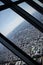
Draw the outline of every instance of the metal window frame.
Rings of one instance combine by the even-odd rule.
[[[39,0],[39,1],[43,3],[43,0]]]
[[[13,2],[12,3],[17,5],[17,4],[21,3],[25,1],[26,2],[31,6],[41,13],[42,15],[43,13],[43,7],[39,6],[38,4],[31,0],[18,0],[20,1]],[[6,2],[10,4],[11,2],[10,0],[6,1],[8,0],[2,1],[4,0],[0,0],[5,3],[6,3]],[[42,0],[41,2],[43,2]],[[1,11],[1,7],[0,9]]]
[[[26,2],[31,6],[42,14],[43,14],[43,7],[39,6],[38,4],[31,0],[27,0]]]
[[[43,33],[43,23],[42,23],[32,16],[34,17],[18,6],[17,6],[17,4],[21,3],[21,2],[24,2],[24,1],[27,2],[29,4],[30,3],[30,5],[37,10],[42,14],[43,12],[42,8],[40,8],[40,6],[37,7],[36,5],[35,6],[33,6],[35,4],[33,3],[33,5],[31,5],[32,4],[32,2],[30,3],[30,0],[27,1],[26,0],[20,0],[16,2],[12,2],[10,0],[1,0],[6,5],[3,5],[0,7],[0,11],[4,10],[4,9],[10,8],[25,19],[35,27]],[[6,37],[2,35],[0,32],[0,41],[4,46],[7,47],[8,49],[11,50],[14,54],[16,54],[17,56],[20,57],[22,60],[25,61],[28,65],[39,65],[40,64],[35,61],[28,55],[23,51],[19,48],[17,46],[7,39]],[[9,46],[11,46],[9,47]],[[39,7],[39,8],[38,8]]]

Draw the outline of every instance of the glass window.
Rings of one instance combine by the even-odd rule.
[[[17,5],[19,6],[27,12],[37,19],[41,22],[43,23],[43,15],[41,14],[33,8],[28,4],[25,2],[21,3]],[[36,1],[37,0],[35,0],[35,1]]]
[[[5,65],[10,64],[14,65],[12,64],[17,65],[15,64],[20,65],[18,64],[22,65],[26,63],[24,62],[20,59],[20,58],[15,55],[9,50],[4,46],[3,47],[2,43],[0,43],[0,64],[3,65],[1,64]]]
[[[18,14],[11,10],[11,9],[6,9],[6,10],[0,12],[0,19],[1,21],[0,21],[0,31],[4,36],[6,36],[7,38],[17,45],[20,48],[24,51],[30,56],[37,61],[41,63],[41,61],[38,61],[38,59],[41,59],[41,56],[42,56],[42,48],[43,46],[42,46],[42,43],[43,43],[43,33],[40,32],[41,32],[29,23],[24,19],[20,16]],[[39,56],[39,58],[37,58],[37,55]],[[36,56],[36,58],[35,57]],[[37,60],[36,59],[37,59]]]
[[[1,34],[2,32],[5,36],[6,35],[11,32],[11,31],[17,27],[22,23],[24,19],[21,17],[16,13],[9,8],[10,9],[6,9],[6,10],[0,12],[0,28]],[[15,32],[16,34],[16,31]]]
[[[17,1],[19,0],[10,0],[13,2]]]
[[[0,2],[0,6],[4,5],[4,4],[1,0]]]

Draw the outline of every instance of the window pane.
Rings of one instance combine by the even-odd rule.
[[[0,64],[2,65],[3,63],[3,65],[7,64],[5,65],[9,64],[10,65],[10,64],[14,65],[12,64],[17,65],[15,64],[20,65],[18,64],[22,65],[25,64],[20,58],[15,55],[9,50],[4,46],[3,47],[2,43],[0,43]]]
[[[41,32],[16,13],[10,9],[5,10],[0,13],[1,15],[0,15],[0,19],[1,21],[0,21],[0,31],[3,35],[6,36],[8,39],[15,43],[20,48],[24,51],[34,59],[35,56],[36,56],[35,60],[41,63],[41,61],[38,61],[39,59],[42,59],[40,58],[42,56],[42,48],[43,46],[42,46],[42,43],[43,43],[43,33],[41,33]],[[37,55],[39,56],[39,58],[37,58]],[[18,24],[19,23],[19,24]],[[37,60],[36,59],[37,59]]]
[[[13,2],[17,1],[19,0],[10,0]]]
[[[17,6],[19,6],[27,12],[37,19],[41,22],[43,23],[43,15],[41,14],[33,8],[28,4],[25,2],[22,3]]]
[[[0,12],[0,32],[1,32],[6,35],[11,32],[11,31],[17,27],[22,23],[24,19],[21,17],[16,13],[10,9],[6,9],[6,10]],[[3,27],[4,27],[4,28],[3,29]],[[16,32],[15,31],[15,33],[16,33]]]
[[[0,2],[0,6],[4,5],[4,4],[1,0]]]

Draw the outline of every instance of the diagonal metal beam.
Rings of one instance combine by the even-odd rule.
[[[4,0],[6,1],[2,0],[1,0],[3,3],[8,4],[9,3],[10,5],[10,3],[18,5],[17,4],[24,2],[24,0],[20,0],[13,2],[10,0]]]
[[[20,0],[15,2],[10,2],[9,4],[0,6],[0,11],[4,10],[11,7],[11,5],[15,4],[16,5],[20,3],[24,2],[24,0]],[[5,1],[1,0],[3,3],[7,3]]]
[[[43,14],[43,8],[36,3],[32,0],[20,0],[14,3],[18,4],[23,2],[23,1],[27,2],[27,3],[38,11],[42,14]],[[6,4],[11,3],[11,0],[1,0],[2,2]]]
[[[43,3],[43,0],[39,0],[39,1]]]
[[[34,60],[22,50],[9,40],[0,33],[0,42],[7,48],[20,58],[26,63],[29,65],[41,65],[38,63]]]
[[[6,4],[7,5],[4,5],[0,6],[0,11],[2,11],[3,10],[11,7],[11,5],[15,4],[16,5],[20,3],[24,2],[24,0],[21,0],[13,2],[9,0],[4,0],[6,1],[2,0],[1,0],[2,2]]]
[[[25,1],[23,0],[20,0],[13,2],[15,5],[16,3],[16,5],[21,3]]]
[[[10,8],[10,6],[8,5],[4,5],[0,6],[0,11],[2,11],[8,8]]]
[[[8,4],[12,2],[11,0],[1,0],[4,4]]]
[[[31,0],[26,0],[27,3],[31,6],[42,14],[43,14],[43,8],[33,1]]]

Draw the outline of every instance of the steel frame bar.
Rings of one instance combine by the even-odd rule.
[[[39,1],[43,3],[43,0],[39,0]]]
[[[10,3],[8,4],[12,3],[10,4],[16,4],[16,5],[20,3],[24,2],[24,0],[20,0],[13,2],[10,0],[4,0],[6,1],[0,0],[4,3],[6,4]]]
[[[33,1],[31,0],[18,0],[20,1],[13,2],[13,4],[17,4],[16,5],[25,1],[26,2],[31,6],[42,14],[43,14],[43,8]],[[10,5],[11,1],[9,0],[4,0],[6,1],[1,0],[3,3],[8,4],[9,3]]]
[[[3,5],[1,6],[0,7],[0,11],[2,11],[10,7],[7,5]]]
[[[21,0],[21,1],[12,2],[6,5],[4,5],[0,6],[0,11],[4,10],[11,7],[11,5],[15,4],[16,5],[20,3],[25,2]],[[1,1],[4,3],[5,3],[3,0]]]
[[[14,53],[16,55],[29,65],[41,65],[34,60],[22,50],[13,43],[0,33],[0,43],[1,43],[7,48],[11,51],[13,52],[11,53]]]
[[[31,6],[42,14],[43,14],[43,8],[33,1],[31,0],[26,0],[27,3]]]
[[[5,5],[5,4],[1,6],[0,7],[0,11],[2,11],[3,10],[11,7],[11,5],[15,4],[16,5],[25,1],[21,0],[15,2],[12,2],[9,0],[10,1],[10,4],[9,2],[8,1],[8,0],[7,1],[9,4]],[[6,3],[5,1],[6,1],[7,0],[4,1],[2,0],[0,0],[4,3]]]

